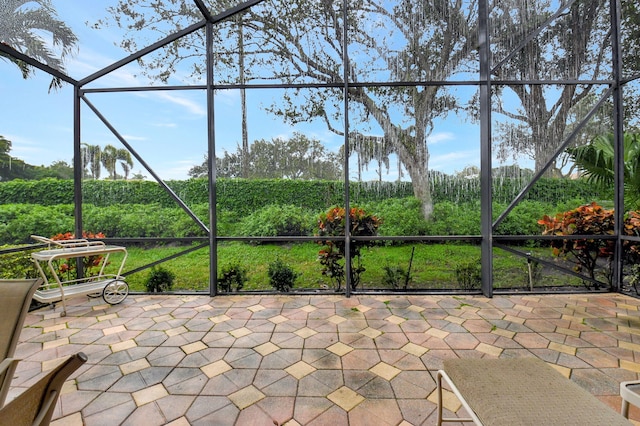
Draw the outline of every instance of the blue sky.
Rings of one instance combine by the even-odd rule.
[[[189,168],[201,163],[206,152],[206,96],[203,90],[167,91],[87,94],[88,98],[162,179],[186,179]],[[31,79],[23,80],[16,66],[0,60],[0,134],[12,142],[12,156],[36,165],[47,165],[59,160],[71,163],[73,155],[73,94],[70,86],[48,93],[50,77],[39,71]],[[125,51],[113,45],[113,40],[120,40],[122,36],[118,29],[112,28],[97,30],[91,29],[84,23],[108,16],[106,12],[96,7],[94,2],[61,0],[54,0],[53,4],[62,19],[71,27],[80,40],[77,54],[66,62],[67,71],[72,77],[80,79],[128,55]],[[431,169],[453,174],[469,165],[479,166],[479,127],[451,114],[446,120],[437,122],[429,143]],[[249,140],[289,137],[297,131],[318,139],[330,150],[336,151],[342,142],[342,137],[335,135],[321,122],[291,127],[263,110],[273,97],[282,96],[276,91],[249,91]],[[240,104],[239,91],[224,91],[216,96],[216,112],[217,152],[232,151],[241,140]],[[110,144],[120,148],[121,144],[90,110],[83,104],[81,135],[82,142],[103,146]],[[139,70],[135,63],[113,72],[94,83],[91,87],[147,86],[147,81],[135,75]],[[396,160],[392,158],[390,173],[382,175],[385,180],[397,179]],[[377,179],[374,162],[362,179]],[[132,172],[151,175],[136,161]],[[176,85],[186,84],[177,73],[169,83]],[[352,166],[351,179],[357,177],[357,170]],[[115,1],[99,2],[105,7]],[[371,134],[383,133],[373,128]]]

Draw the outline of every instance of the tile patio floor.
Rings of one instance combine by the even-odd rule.
[[[638,379],[640,371],[640,300],[619,294],[586,295],[498,296],[491,299],[477,296],[358,296],[347,299],[341,296],[130,296],[120,306],[101,305],[101,299],[78,298],[70,301],[66,318],[60,316],[60,309],[44,308],[29,314],[15,355],[21,359],[9,398],[14,396],[67,355],[83,350],[90,360],[67,381],[54,415],[54,425],[271,425],[435,425],[435,373],[444,359],[454,357],[538,357],[619,411],[619,381]],[[463,416],[459,404],[451,397],[446,408]],[[640,421],[640,410],[632,408],[632,418]]]

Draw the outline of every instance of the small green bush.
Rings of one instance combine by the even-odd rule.
[[[223,267],[221,271],[221,275],[218,276],[217,282],[219,290],[223,292],[238,292],[243,288],[248,279],[247,271],[238,264],[231,264]]]
[[[457,264],[455,271],[455,276],[459,287],[463,290],[475,290],[480,288],[482,279],[481,274],[481,262],[479,258],[470,261]]]
[[[296,280],[301,274],[296,272],[288,265],[279,258],[270,263],[268,269],[268,274],[271,286],[281,292],[289,292],[294,286]]]
[[[180,207],[166,208],[156,204],[117,205],[102,207],[83,204],[83,225],[85,229],[99,229],[111,238],[148,237],[152,238],[205,236],[205,232]],[[455,204],[449,200],[434,204],[433,220],[428,222],[421,218],[419,201],[411,196],[403,199],[392,199],[370,204],[365,208],[384,220],[379,229],[379,234],[388,236],[429,235],[478,235],[480,231],[480,203]],[[317,214],[299,207],[270,205],[240,220],[237,213],[221,209],[218,213],[217,236],[254,236],[258,237],[311,235],[317,221]],[[37,205],[9,204],[0,206],[0,241],[7,244],[17,244],[32,243],[29,235],[34,234],[49,236],[62,232],[74,231],[74,209],[72,205],[41,206]],[[542,229],[536,220],[547,212],[564,211],[551,204],[525,200],[514,208],[496,230],[496,235],[539,235]],[[208,205],[194,205],[192,210],[204,223],[208,225]],[[507,204],[494,204],[494,217],[502,212]]]
[[[238,230],[240,222],[239,216],[238,212],[233,211],[224,209],[217,209],[216,220],[217,218],[216,230],[218,236],[236,236],[240,234]]]
[[[400,289],[408,289],[408,284],[411,279],[410,273],[401,266],[392,266],[386,265],[382,268],[385,271],[384,282],[387,286],[395,290]]]
[[[41,277],[35,266],[31,258],[31,253],[36,250],[28,250],[0,255],[0,279],[24,279]],[[4,246],[0,246],[0,249],[7,249],[12,247],[6,245]]]
[[[636,293],[636,294],[640,295],[638,288],[640,284],[640,264],[636,264],[631,266],[629,275],[629,283],[634,289]]]
[[[162,267],[152,267],[150,272],[145,282],[145,287],[147,292],[154,293],[168,292],[172,290],[175,278],[175,274],[171,271]]]

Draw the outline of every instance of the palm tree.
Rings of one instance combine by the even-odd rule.
[[[86,167],[89,167],[89,175],[94,179],[99,179],[101,172],[101,150],[100,146],[83,143],[81,150],[83,170],[86,170]]]
[[[612,185],[614,181],[614,134],[598,135],[587,145],[571,148],[567,150],[577,167],[587,178],[591,182],[595,184]],[[625,133],[623,147],[624,157],[624,175],[625,197],[629,204],[633,207],[640,205],[640,133]]]
[[[106,145],[102,150],[100,161],[114,181],[116,177],[117,149],[111,145]]]
[[[125,149],[118,149],[111,145],[106,145],[102,150],[100,160],[102,164],[109,173],[111,178],[116,181],[117,177],[117,163],[119,160],[124,172],[124,178],[126,179],[133,165],[133,161],[130,153]]]
[[[124,148],[117,150],[116,157],[120,164],[123,170],[124,179],[127,180],[129,173],[133,167],[133,162],[132,157],[129,151]]]
[[[50,0],[3,0],[0,9],[0,42],[32,58],[63,72],[65,71],[63,63],[64,59],[76,49],[77,38],[70,28],[62,21],[58,19],[57,13],[53,7]],[[33,68],[24,62],[0,52],[0,57],[17,65],[25,79],[31,76]],[[61,87],[61,79],[54,78],[50,85],[50,89]],[[53,46],[48,46],[41,33],[46,33],[53,41]],[[59,50],[59,58],[52,49],[54,47]]]
[[[0,156],[8,156],[10,151],[11,151],[12,146],[12,142],[7,139],[3,136],[0,135]]]

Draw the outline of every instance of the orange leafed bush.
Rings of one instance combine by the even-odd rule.
[[[323,265],[322,274],[328,277],[334,282],[335,290],[339,291],[345,279],[345,268],[340,261],[346,257],[346,249],[344,241],[325,240],[318,243],[324,246],[319,252],[319,261]],[[375,236],[382,221],[377,217],[358,207],[353,207],[349,209],[350,235],[355,236]],[[318,222],[319,236],[344,236],[347,217],[345,208],[336,206],[321,215]],[[352,241],[350,246],[351,266],[351,288],[355,289],[359,283],[361,275],[365,270],[361,263],[360,248],[372,243],[368,242]]]
[[[544,227],[543,235],[568,236],[582,235],[589,236],[614,236],[615,215],[613,209],[606,209],[594,202],[563,213],[559,213],[554,218],[546,215],[537,222]],[[580,272],[583,268],[587,270],[590,278],[595,279],[595,270],[598,258],[604,258],[612,262],[615,246],[615,241],[610,239],[585,238],[583,239],[558,239],[551,242],[554,255],[559,256],[572,255],[576,262],[576,271]],[[640,212],[636,211],[626,213],[622,231],[626,235],[640,236]],[[627,241],[623,246],[626,256],[631,256],[636,260],[640,258],[640,248],[638,244]]]
[[[64,233],[60,233],[55,235],[50,239],[57,241],[67,240],[71,240],[76,238],[74,233],[69,232]],[[83,231],[82,238],[87,239],[101,239],[107,237],[101,232],[95,234],[91,232]]]
[[[85,273],[90,275],[102,264],[104,257],[100,255],[93,255],[83,258],[83,265]],[[66,259],[64,263],[60,263],[58,267],[58,273],[67,275],[67,279],[72,279],[71,274],[76,268],[75,260],[71,259]],[[75,234],[70,232],[56,234],[50,239],[56,241],[72,240],[76,239]],[[96,233],[83,231],[82,236],[83,239],[101,239],[106,237],[102,232]]]

